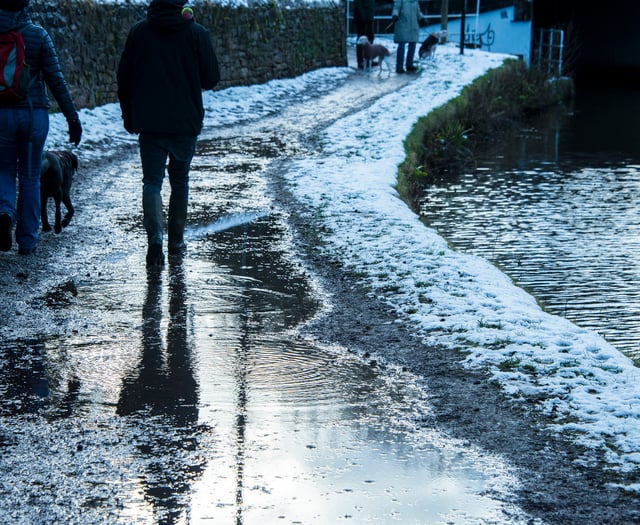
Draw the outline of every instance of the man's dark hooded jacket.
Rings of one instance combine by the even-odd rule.
[[[182,14],[182,7],[186,2],[178,0],[153,0],[148,8],[146,19],[134,25],[129,32],[118,70],[118,93],[125,129],[132,133],[151,133],[197,135],[201,132],[204,114],[201,90],[213,89],[219,80],[218,64],[208,31],[192,19],[188,13]]]

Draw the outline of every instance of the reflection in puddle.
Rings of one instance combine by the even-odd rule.
[[[407,377],[381,374],[345,355],[275,336],[264,337],[242,337],[219,344],[201,363],[201,373],[209,378],[208,385],[202,392],[203,404],[201,415],[204,421],[215,420],[221,447],[228,454],[210,463],[193,497],[192,515],[197,521],[208,519],[223,523],[307,523],[336,523],[351,517],[357,523],[367,522],[382,523],[396,519],[403,523],[446,523],[447,519],[457,523],[476,523],[480,517],[500,519],[502,505],[484,492],[491,486],[497,492],[503,471],[489,457],[479,457],[461,445],[448,442],[431,430],[421,430],[416,420],[427,411],[423,396]]]
[[[295,328],[318,312],[321,305],[313,283],[296,260],[283,217],[273,210],[268,214],[251,211],[271,209],[258,173],[212,173],[212,165],[234,165],[246,153],[239,143],[237,156],[199,158],[208,169],[194,169],[193,214],[190,234],[188,255],[181,261],[171,261],[161,274],[146,276],[143,250],[128,250],[129,256],[109,260],[109,276],[79,285],[75,313],[97,321],[88,323],[85,332],[60,339],[24,343],[34,356],[16,376],[17,353],[0,347],[0,374],[1,394],[0,443],[6,453],[1,460],[0,514],[18,523],[32,522],[45,514],[51,523],[327,523],[505,523],[526,523],[519,510],[509,503],[517,483],[502,461],[440,434],[432,427],[426,394],[413,377],[400,371],[369,366],[340,348],[321,347],[296,336]],[[25,382],[30,388],[12,388]]]
[[[142,312],[142,347],[139,361],[131,374],[125,375],[115,413],[131,421],[131,435],[137,436],[136,445],[145,470],[138,474],[145,500],[153,507],[155,522],[177,522],[183,511],[180,501],[191,491],[191,482],[199,477],[208,460],[195,454],[198,446],[198,424],[199,388],[195,376],[193,340],[190,334],[186,283],[183,268],[179,265],[170,264],[168,274],[169,283],[168,318],[165,338],[163,327],[162,277],[151,273],[147,280],[147,290]]]
[[[322,348],[296,338],[288,331],[312,315],[319,305],[313,300],[309,284],[281,250],[286,235],[278,216],[270,216],[202,240],[188,273],[197,282],[190,286],[198,292],[195,334],[201,390],[200,421],[215,428],[223,454],[209,464],[193,496],[192,516],[197,522],[207,519],[223,523],[294,523],[381,522],[397,520],[403,523],[477,523],[479,519],[499,519],[503,510],[497,493],[507,488],[499,484],[509,477],[500,462],[446,440],[430,428],[420,429],[420,421],[429,416],[425,396],[406,374],[372,368],[339,349]]]

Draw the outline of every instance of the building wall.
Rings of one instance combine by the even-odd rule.
[[[344,7],[339,3],[332,6],[282,8],[274,2],[260,4],[254,7],[238,7],[222,6],[206,0],[192,5],[196,21],[209,29],[220,65],[222,80],[217,89],[238,85],[262,83],[271,79],[292,77],[317,68],[347,65],[346,38]],[[90,0],[31,0],[30,9],[32,20],[47,29],[57,49],[62,69],[77,107],[91,107],[117,101],[116,70],[130,25],[145,17],[146,4],[123,4],[97,3]]]
[[[487,51],[510,54],[520,57],[528,64],[530,64],[532,39],[532,21],[517,21],[514,6],[510,6],[495,11],[483,12],[478,17],[474,14],[467,14],[465,21],[465,28],[466,42]],[[460,38],[460,17],[448,21],[448,40],[459,44]],[[429,25],[427,32],[440,30],[440,23]]]

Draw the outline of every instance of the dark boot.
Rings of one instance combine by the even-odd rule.
[[[163,224],[162,199],[159,193],[143,193],[143,222],[147,233],[148,243],[148,250],[146,260],[148,267],[159,266],[164,266],[164,256],[162,252],[163,234]]]
[[[181,255],[185,253],[186,249],[186,245],[184,241],[184,230],[186,225],[187,211],[188,204],[187,199],[179,198],[175,198],[172,193],[169,205],[168,228],[168,250],[170,255]]]

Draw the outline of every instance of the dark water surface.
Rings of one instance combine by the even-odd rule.
[[[529,128],[504,141],[496,150],[478,158],[476,169],[427,189],[421,203],[421,211],[427,223],[440,231],[456,248],[479,255],[498,265],[520,285],[529,291],[551,312],[597,332],[630,357],[640,359],[640,205],[640,138],[637,132],[637,120],[640,113],[640,90],[622,87],[579,87],[574,107],[569,111],[553,111],[543,116]]]

